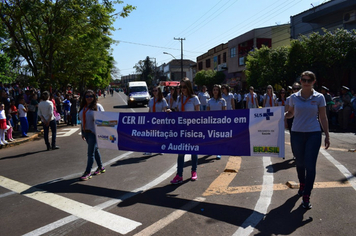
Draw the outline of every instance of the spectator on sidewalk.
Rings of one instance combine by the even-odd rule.
[[[11,114],[12,118],[12,126],[14,130],[14,131],[18,131],[18,124],[19,120],[18,115],[18,110],[15,104],[15,100],[11,100],[9,113]]]
[[[68,126],[71,120],[70,115],[71,102],[70,101],[70,95],[68,94],[66,94],[65,99],[63,102],[64,114],[64,123],[67,123]]]
[[[37,129],[38,117],[38,106],[39,102],[38,104],[37,94],[33,94],[32,98],[31,99],[30,106],[31,104],[34,108],[33,112],[32,113],[32,124],[34,128],[35,131],[38,132],[40,131]]]
[[[19,114],[20,122],[22,137],[28,137],[27,133],[28,131],[29,126],[27,118],[27,114],[28,110],[27,109],[27,105],[24,98],[20,98],[19,103],[18,110]]]
[[[54,109],[53,103],[49,100],[50,95],[48,91],[44,91],[42,94],[42,101],[39,103],[38,108],[38,115],[41,119],[43,125],[44,131],[44,138],[47,149],[48,150],[53,149],[59,149],[59,148],[56,144],[56,135],[57,127],[56,122],[53,111]],[[48,135],[49,137],[49,128],[51,128],[52,136],[52,148],[51,145],[50,146]]]
[[[353,96],[351,93],[349,88],[345,86],[342,86],[342,93],[341,98],[343,103],[342,107],[343,108],[338,111],[339,124],[341,129],[345,130],[348,128],[348,124],[350,120],[350,117],[352,109],[352,105],[351,100]]]
[[[8,143],[5,139],[5,131],[7,127],[6,120],[5,109],[5,105],[2,103],[0,103],[0,145],[2,146],[8,144]]]

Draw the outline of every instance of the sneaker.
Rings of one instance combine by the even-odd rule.
[[[107,170],[103,167],[99,168],[99,166],[96,171],[95,170],[94,175],[98,175],[102,173],[105,173],[106,171]]]
[[[216,158],[216,159],[220,160],[221,159],[221,155],[217,155]]]
[[[310,196],[308,195],[303,195],[303,197],[302,204],[301,204],[303,208],[307,209],[311,209],[312,207],[312,205],[310,203]]]
[[[303,191],[304,191],[305,184],[301,183],[300,182],[300,186],[298,191],[298,195],[301,196],[303,195]]]
[[[92,176],[90,172],[88,173],[89,172],[84,172],[83,176],[80,178],[80,179],[84,181],[88,180],[92,178]]]
[[[171,184],[178,184],[183,182],[183,178],[180,176],[178,175],[177,174],[171,182],[170,180]]]
[[[197,172],[196,171],[192,171],[191,174],[191,180],[193,181],[197,180]]]
[[[5,140],[3,140],[3,143],[6,145],[9,143]]]

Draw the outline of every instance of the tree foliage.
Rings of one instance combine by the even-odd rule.
[[[147,56],[146,59],[142,60],[141,60],[133,67],[140,76],[141,80],[146,81],[147,85],[150,86],[154,84],[154,81],[156,69],[154,62]]]
[[[10,47],[14,47],[23,60],[22,64],[29,68],[30,73],[39,83],[42,89],[47,89],[51,86],[60,87],[70,83],[83,87],[89,85],[96,87],[108,84],[113,63],[110,48],[113,41],[110,37],[110,30],[115,30],[111,27],[116,16],[126,17],[135,8],[130,5],[126,5],[121,12],[115,14],[114,3],[122,3],[122,1],[98,0],[48,0],[44,1],[36,0],[27,1],[19,0],[3,0],[0,4],[0,19],[6,28],[11,41]]]
[[[282,47],[273,49],[264,47],[255,50],[249,54],[246,64],[246,70],[247,80],[250,85],[264,87],[269,84],[275,85],[278,84],[284,87],[292,84],[301,73],[306,70],[310,70],[314,72],[331,86],[340,87],[342,80],[350,71],[355,69],[356,61],[356,30],[350,31],[342,29],[338,29],[333,32],[325,30],[323,34],[313,33],[307,36],[303,35],[297,40],[292,40],[290,47]]]
[[[225,79],[225,75],[224,73],[220,71],[206,70],[202,70],[198,72],[197,72],[194,79],[194,83],[199,86],[201,86],[205,85],[209,88],[212,88],[214,84],[222,84]]]

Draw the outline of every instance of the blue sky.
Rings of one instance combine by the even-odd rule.
[[[177,1],[165,0],[124,0],[124,4],[130,4],[137,7],[127,18],[118,18],[113,25],[117,30],[113,32],[112,38],[120,42],[113,46],[113,55],[122,76],[135,73],[134,65],[148,56],[157,62],[157,66],[170,61],[174,57],[162,53],[167,52],[180,59],[181,42],[173,38],[186,38],[183,42],[183,58],[196,61],[196,57],[216,46],[255,28],[284,24],[290,22],[290,16],[297,14],[327,1],[305,0],[181,0]],[[119,3],[117,10],[121,9],[123,5]]]

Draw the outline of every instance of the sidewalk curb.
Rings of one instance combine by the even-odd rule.
[[[42,135],[44,131],[42,129],[41,131],[35,134],[32,134],[34,135],[18,140],[17,138],[16,140],[12,142],[8,142],[8,144],[6,145],[1,146],[1,149],[7,148],[19,145],[23,143],[37,139]]]
[[[14,141],[13,142],[9,142],[7,143],[9,144],[0,146],[0,150],[6,148],[14,147],[26,142],[36,140],[41,138],[42,136],[43,138],[44,131],[42,128],[41,131],[34,134],[28,137],[24,138],[18,138]],[[57,129],[60,128],[65,127],[68,125],[64,124],[59,124],[57,125]]]

